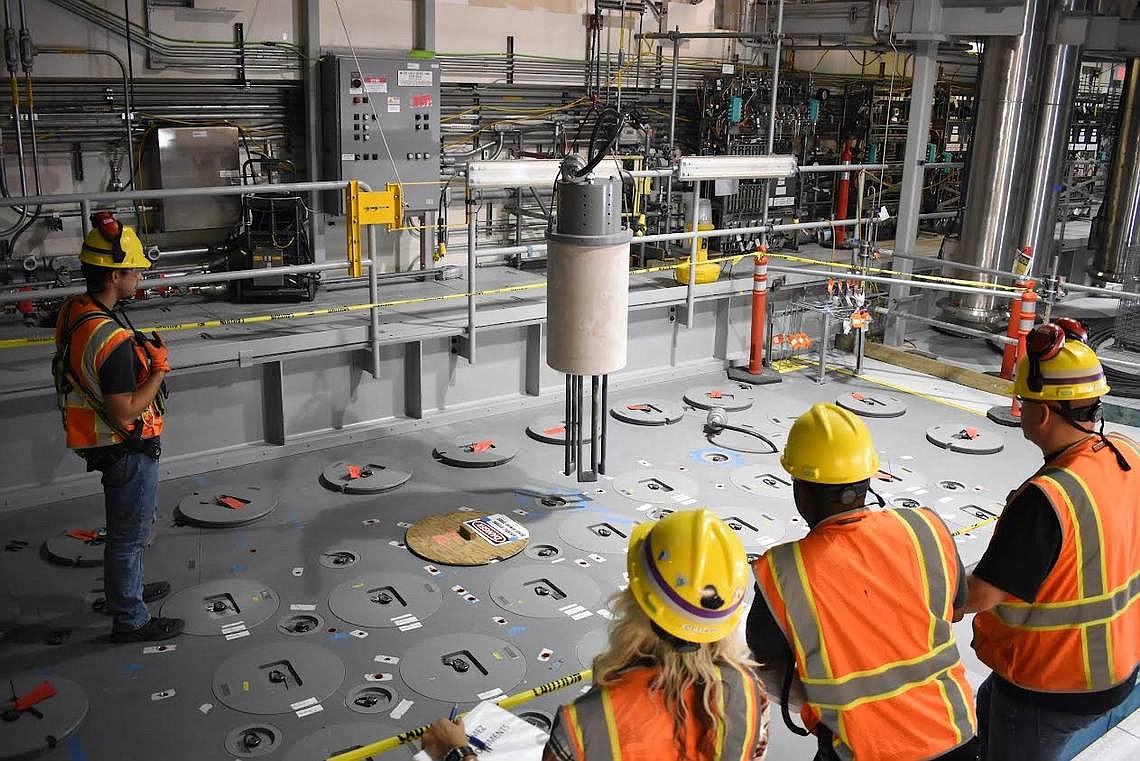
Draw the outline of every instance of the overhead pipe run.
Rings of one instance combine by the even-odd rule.
[[[1129,62],[1121,98],[1117,136],[1103,202],[1093,228],[1100,231],[1090,273],[1099,283],[1123,283],[1128,262],[1127,258],[1130,248],[1140,243],[1140,58],[1133,58]],[[1136,287],[1134,282],[1127,287]]]

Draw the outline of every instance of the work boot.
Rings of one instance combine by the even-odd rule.
[[[152,603],[162,599],[169,595],[172,586],[166,581],[159,581],[145,584],[143,588],[143,599],[145,603]],[[110,612],[107,606],[107,602],[105,597],[99,597],[92,604],[92,610],[96,612],[109,614]]]
[[[148,642],[166,640],[177,636],[182,633],[186,623],[183,619],[173,618],[152,617],[147,623],[137,629],[122,631],[114,631],[111,635],[111,641],[115,643]]]

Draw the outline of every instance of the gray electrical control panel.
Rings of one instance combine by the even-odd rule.
[[[387,184],[401,181],[404,212],[436,211],[439,206],[440,145],[439,64],[431,58],[415,57],[407,51],[358,51],[358,62],[348,50],[328,50],[321,60],[324,180],[355,179],[366,183],[374,190],[383,190]],[[344,192],[329,193],[325,200],[326,211],[342,215],[344,208]]]

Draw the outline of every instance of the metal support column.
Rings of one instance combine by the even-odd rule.
[[[321,134],[319,57],[320,53],[320,0],[304,0],[303,12],[304,86],[306,134],[305,157],[306,180],[316,181],[322,178],[320,144],[316,136]],[[311,226],[314,261],[319,263],[325,259],[325,232],[320,191],[314,190],[308,193],[308,207],[314,211]]]
[[[266,443],[282,446],[286,443],[286,428],[285,417],[283,365],[280,361],[262,363],[263,436]]]
[[[928,144],[934,86],[937,78],[937,57],[938,43],[934,41],[921,41],[916,43],[911,100],[896,232],[896,249],[905,254],[915,254],[922,190],[924,182],[926,153]],[[891,286],[889,294],[890,311],[896,318],[886,326],[885,343],[896,347],[902,343],[905,333],[905,322],[897,317],[903,310],[899,308],[909,300],[910,286],[901,282]],[[892,265],[897,271],[908,274],[913,270],[913,261],[899,257]]]
[[[407,417],[415,419],[423,419],[422,369],[423,346],[421,341],[412,341],[404,344],[404,413]]]
[[[527,326],[524,392],[530,396],[539,396],[541,392],[541,370],[543,363],[542,343],[543,323],[534,323]]]
[[[691,329],[694,325],[696,275],[698,254],[701,239],[697,237],[692,237],[690,248],[685,323],[687,328]],[[690,216],[692,232],[698,231],[699,225],[699,215],[701,182],[698,180],[693,182],[693,191],[692,207]]]
[[[436,42],[436,0],[415,0],[413,10],[414,48],[418,50],[434,51]]]

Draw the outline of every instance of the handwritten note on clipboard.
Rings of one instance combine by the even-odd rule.
[[[489,750],[478,754],[480,761],[541,761],[543,749],[548,738],[546,733],[492,702],[484,701],[464,716],[463,720],[468,733],[483,741]],[[419,761],[430,761],[430,757],[422,751],[414,757]]]

